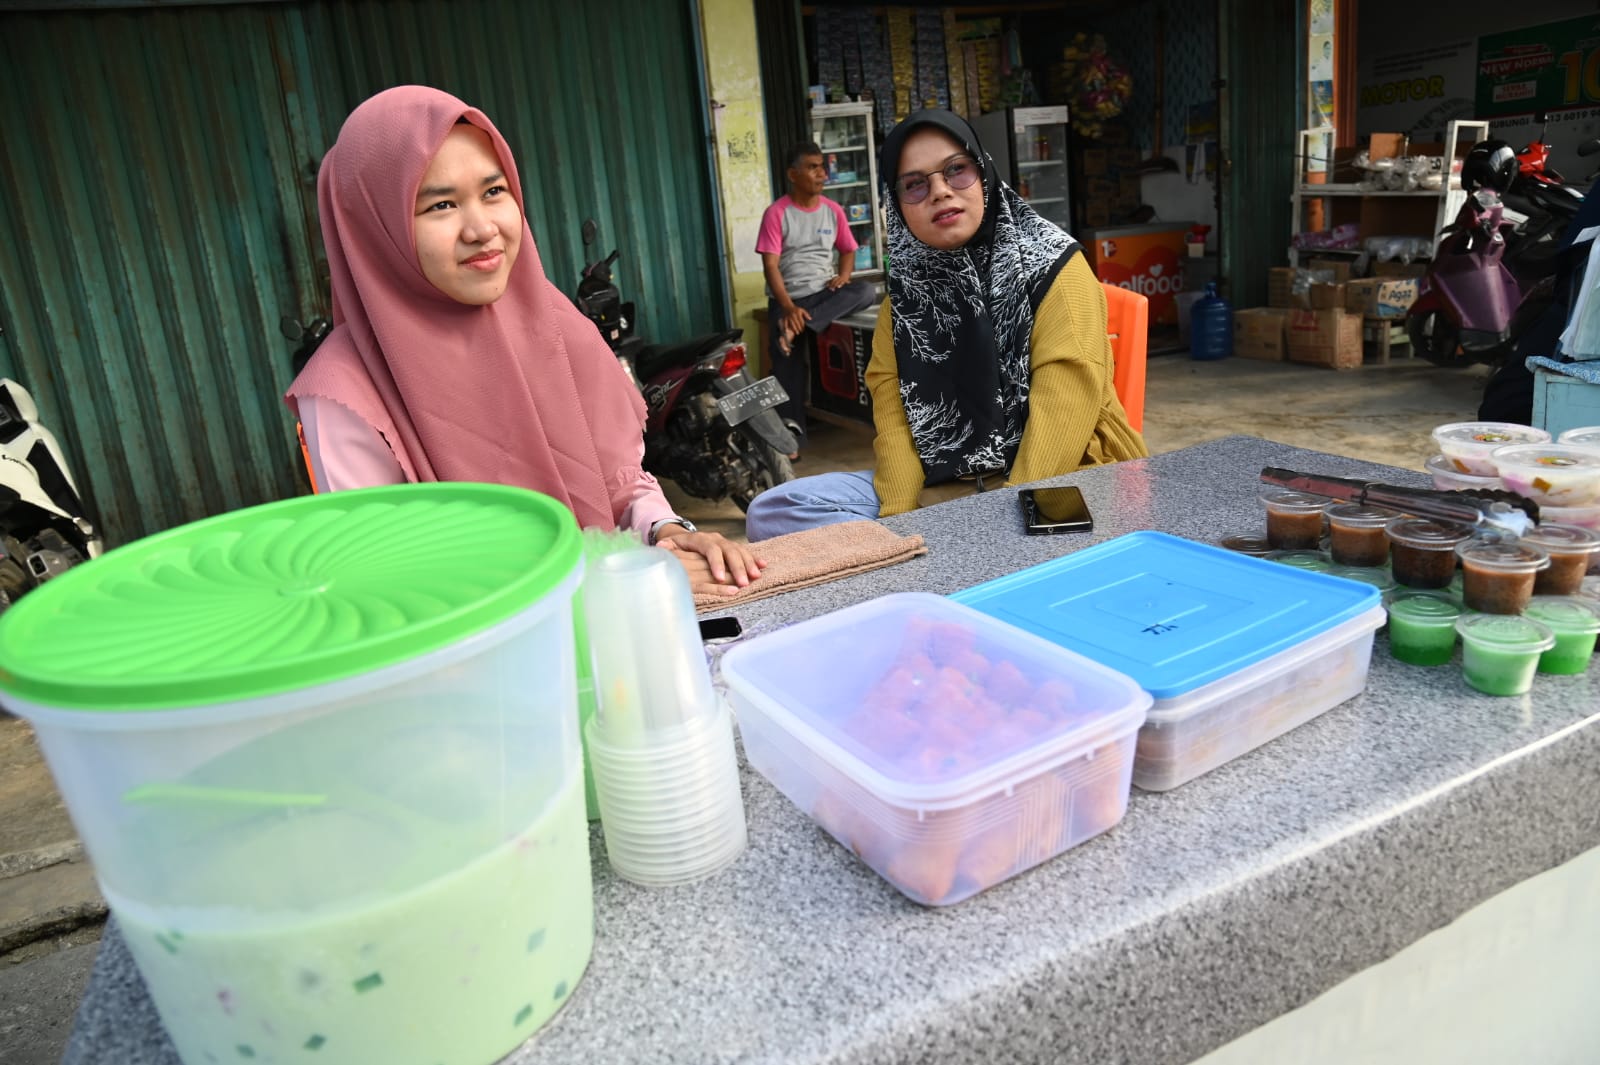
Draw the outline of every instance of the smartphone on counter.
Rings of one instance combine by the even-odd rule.
[[[736,617],[728,616],[699,620],[699,628],[702,641],[709,642],[735,639],[742,635],[742,625]]]
[[[1075,486],[1021,490],[1019,496],[1024,516],[1025,530],[1028,535],[1047,535],[1063,533],[1091,531],[1093,527],[1092,517],[1080,490]]]

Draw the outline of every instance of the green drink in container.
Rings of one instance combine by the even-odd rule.
[[[1416,590],[1396,590],[1387,602],[1390,650],[1393,658],[1413,665],[1432,666],[1448,663],[1453,655],[1457,636],[1456,622],[1462,612],[1461,604],[1452,597],[1436,592]]]
[[[1464,679],[1472,687],[1489,695],[1521,695],[1531,689],[1541,653],[1554,646],[1555,641],[1550,629],[1540,623],[1521,616],[1494,614],[1468,614],[1456,620],[1456,628],[1462,639],[1463,651],[1462,659]]]
[[[580,536],[572,514],[552,499],[514,487],[438,483],[338,492],[250,508],[168,531],[113,551],[36,589],[0,618],[0,701],[33,724],[113,912],[172,1040],[185,1064],[245,1060],[382,1065],[402,1061],[489,1065],[532,1034],[567,1001],[586,968],[593,942],[593,909],[577,717],[571,600],[581,575]],[[433,547],[442,531],[470,532],[474,551],[444,559]]]
[[[1538,669],[1542,673],[1560,675],[1580,674],[1586,671],[1595,650],[1597,637],[1600,632],[1600,605],[1577,597],[1535,595],[1523,615],[1547,626],[1553,633],[1554,645],[1541,654]]]

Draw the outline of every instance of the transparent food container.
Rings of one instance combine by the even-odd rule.
[[[1489,456],[1506,488],[1540,504],[1561,508],[1581,508],[1600,502],[1600,449],[1570,445],[1545,443],[1529,445],[1511,445],[1495,449]]]
[[[1514,423],[1492,422],[1461,422],[1438,426],[1432,432],[1433,440],[1446,460],[1457,473],[1483,477],[1497,477],[1499,473],[1490,457],[1490,452],[1499,447],[1518,444],[1537,444],[1550,442],[1550,434],[1542,429]]]
[[[579,531],[570,511],[551,498],[501,486],[438,483],[338,492],[252,507],[170,530],[112,551],[35,590],[0,617],[0,702],[31,722],[159,1015],[184,1062],[300,1060],[311,1052],[338,1062],[496,1061],[558,1011],[585,970],[594,938],[589,853],[577,720],[571,600],[580,578]],[[471,529],[473,550],[443,566],[423,529]]]
[[[722,664],[749,763],[841,843],[908,897],[926,905],[953,905],[1113,827],[1127,809],[1135,737],[1151,699],[1130,678],[939,595],[900,592],[755,638],[725,654]]]
[[[1253,558],[1156,532],[1139,531],[958,593],[955,598],[1131,676],[1155,698],[1137,742],[1133,784],[1153,792],[1176,787],[1279,736],[1360,692],[1366,681],[1374,635],[1386,620],[1379,589],[1370,585]]]

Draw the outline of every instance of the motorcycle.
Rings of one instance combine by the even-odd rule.
[[[657,476],[669,478],[690,495],[715,500],[729,497],[743,511],[760,492],[795,477],[788,455],[798,450],[798,440],[773,409],[789,397],[771,376],[756,380],[748,370],[746,349],[739,329],[701,336],[673,345],[650,345],[635,334],[635,304],[623,301],[611,271],[621,252],[615,250],[585,266],[573,302],[596,327],[644,398],[647,408],[644,467]],[[594,243],[598,227],[588,219],[581,228],[585,248]]]
[[[0,611],[8,607],[22,595],[68,569],[103,552],[104,542],[88,519],[82,500],[55,435],[38,423],[37,407],[27,390],[13,380],[0,378]]]
[[[1542,317],[1553,299],[1560,238],[1583,204],[1584,194],[1548,166],[1549,148],[1542,134],[1518,153],[1502,141],[1489,140],[1474,146],[1463,165],[1460,182],[1468,194],[1455,220],[1441,232],[1438,249],[1419,284],[1418,297],[1408,312],[1407,327],[1413,350],[1437,365],[1499,364],[1515,350],[1518,339]],[[1600,149],[1599,140],[1580,147],[1580,155]]]

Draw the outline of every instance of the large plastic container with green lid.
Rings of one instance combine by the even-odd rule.
[[[512,1049],[561,1008],[588,964],[594,930],[576,699],[572,599],[581,577],[580,533],[571,514],[552,499],[520,489],[474,484],[426,484],[333,493],[250,508],[168,531],[113,551],[38,588],[0,617],[0,702],[31,722],[165,1025],[186,1065],[218,1061],[488,1064]]]

